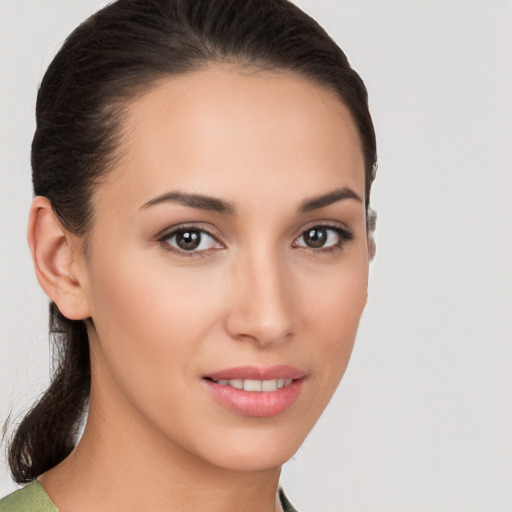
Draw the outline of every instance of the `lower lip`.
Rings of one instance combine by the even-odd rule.
[[[260,392],[252,392],[238,389],[234,387],[226,385],[222,385],[210,380],[203,379],[208,389],[221,404],[230,410],[242,415],[254,417],[260,417],[265,418],[272,417],[284,412],[294,404],[298,397],[301,391],[304,378],[292,381],[289,385],[274,391]]]

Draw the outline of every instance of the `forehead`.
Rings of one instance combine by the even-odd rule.
[[[293,200],[342,186],[350,186],[364,197],[364,161],[357,129],[348,110],[336,94],[292,73],[249,72],[238,67],[211,65],[200,70],[162,80],[147,92],[131,101],[126,108],[122,129],[121,157],[106,183],[123,186],[127,201],[132,192],[141,200],[169,190],[183,190],[210,195],[219,195],[235,203],[241,188],[270,195],[273,182],[282,196],[285,191]]]

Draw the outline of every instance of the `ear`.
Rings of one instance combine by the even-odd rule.
[[[60,312],[66,317],[72,320],[78,320],[90,317],[90,310],[87,298],[87,275],[84,258],[78,238],[65,230],[54,213],[50,202],[46,197],[36,196],[32,203],[29,216],[28,229],[28,240],[38,281],[47,295],[57,306]]]
[[[368,258],[370,262],[374,259],[376,252],[376,244],[372,233],[368,233]]]
[[[367,212],[367,229],[368,251],[368,255],[370,263],[374,259],[376,252],[376,245],[374,235],[376,227],[377,215],[374,209],[369,208]]]

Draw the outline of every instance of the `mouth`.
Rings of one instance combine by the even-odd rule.
[[[266,418],[279,415],[294,405],[301,393],[306,376],[305,372],[296,368],[288,366],[258,367],[245,366],[223,370],[204,377],[203,381],[210,392],[218,403],[231,411],[245,416]]]

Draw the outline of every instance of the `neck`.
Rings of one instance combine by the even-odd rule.
[[[60,464],[43,475],[40,480],[44,488],[61,512],[73,512],[122,510],[127,512],[143,510],[147,512],[169,510],[176,512],[196,512],[203,509],[212,512],[237,512],[242,508],[247,512],[272,512],[281,510],[276,495],[281,467],[255,471],[236,471],[223,468],[208,463],[174,443],[156,429],[152,430],[142,421],[118,421],[117,414],[123,415],[122,407],[116,407],[116,411],[102,409],[94,393],[91,393],[90,409],[84,434],[72,454]]]

